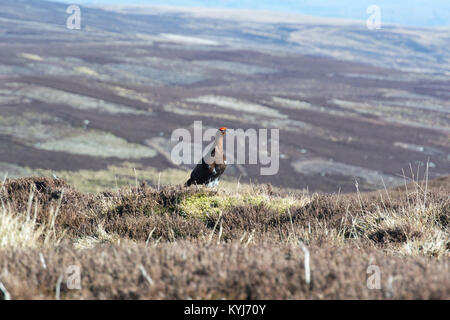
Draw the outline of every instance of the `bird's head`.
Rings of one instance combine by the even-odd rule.
[[[219,131],[221,135],[225,135],[226,133],[227,128],[225,127],[221,127],[220,129],[219,127],[218,133]]]

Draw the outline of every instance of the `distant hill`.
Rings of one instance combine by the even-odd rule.
[[[366,20],[368,16],[366,12],[367,7],[373,4],[378,5],[382,11],[383,22],[413,26],[417,27],[450,26],[450,5],[448,1],[444,0],[435,0],[427,2],[419,0],[402,0],[398,1],[380,0],[375,2],[368,0],[357,1],[353,0],[327,1],[328,0],[285,0],[281,1],[273,0],[219,0],[215,1],[201,0],[134,0],[130,1],[120,0],[82,0],[77,3],[89,5],[157,5],[185,7],[197,7],[216,8],[266,10],[282,12],[294,12],[314,16],[347,19]],[[69,2],[71,1],[65,0],[63,2]]]

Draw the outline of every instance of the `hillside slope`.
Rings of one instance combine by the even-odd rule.
[[[307,20],[279,15],[263,20],[258,12],[229,11],[226,18],[200,9],[187,11],[147,8],[104,9],[82,7],[81,31],[66,29],[66,4],[41,1],[20,0],[14,1],[0,0],[0,150],[0,178],[42,175],[62,177],[84,191],[94,192],[132,183],[135,179],[134,168],[140,173],[139,179],[160,181],[162,185],[181,183],[195,163],[178,166],[170,159],[172,131],[179,128],[192,129],[194,121],[203,121],[204,129],[221,127],[249,129],[271,128],[280,130],[280,169],[277,175],[260,176],[260,165],[229,166],[225,175],[232,181],[270,183],[276,186],[327,192],[354,192],[355,178],[363,192],[403,184],[403,172],[422,170],[430,162],[430,177],[435,178],[450,173],[450,127],[449,108],[450,37],[447,29],[387,27],[377,31],[368,30],[365,25],[311,18]]]
[[[62,181],[39,177],[6,181],[2,187],[0,197],[4,205],[0,212],[0,267],[9,276],[0,275],[0,280],[13,299],[55,299],[55,283],[62,299],[335,299],[450,299],[450,220],[449,177],[425,184],[411,183],[404,189],[349,195],[287,194],[274,191],[270,185],[255,186],[231,192],[220,189],[166,187],[159,190],[144,185],[94,194],[81,193]],[[70,265],[79,266],[81,274],[81,287],[78,291],[69,289],[63,276]],[[381,271],[380,286],[377,290],[368,288],[369,265]],[[306,283],[303,252],[299,240],[307,247],[311,256],[311,283]]]

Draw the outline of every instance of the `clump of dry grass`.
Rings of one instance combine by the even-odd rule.
[[[29,247],[33,246],[37,244],[42,234],[42,230],[36,227],[36,224],[34,220],[24,219],[13,214],[11,214],[6,208],[0,210],[0,248],[5,248],[12,247],[16,248]]]
[[[35,195],[34,185],[30,188],[26,211],[22,213],[14,212],[9,202],[5,203],[2,198],[1,201],[2,206],[0,210],[0,248],[18,248],[50,246],[55,246],[59,245],[61,240],[64,236],[64,232],[57,236],[55,228],[55,221],[58,215],[60,203],[53,207],[49,207],[48,216],[45,223],[37,223],[37,217],[38,207],[32,205],[38,202],[33,202]]]

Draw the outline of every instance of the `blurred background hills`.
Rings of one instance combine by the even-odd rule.
[[[62,177],[85,191],[95,191],[131,183],[138,177],[153,184],[184,183],[192,166],[177,166],[170,161],[171,132],[178,127],[192,129],[194,120],[202,120],[205,127],[254,128],[280,128],[280,172],[273,176],[259,176],[259,165],[238,165],[227,168],[225,183],[269,183],[285,188],[329,192],[350,192],[355,190],[355,178],[361,190],[371,190],[403,184],[403,176],[422,175],[428,161],[431,178],[450,174],[450,55],[447,49],[450,44],[449,10],[446,1],[435,1],[424,9],[422,1],[398,1],[394,6],[380,0],[382,29],[370,31],[366,25],[366,3],[326,6],[320,2],[285,1],[281,7],[273,1],[259,1],[256,7],[253,2],[219,1],[216,8],[204,1],[176,1],[160,3],[156,1],[126,5],[121,1],[81,1],[81,30],[66,29],[68,3],[39,1],[0,1],[0,175],[14,177],[38,174]],[[227,4],[226,9],[217,9],[222,2]]]

